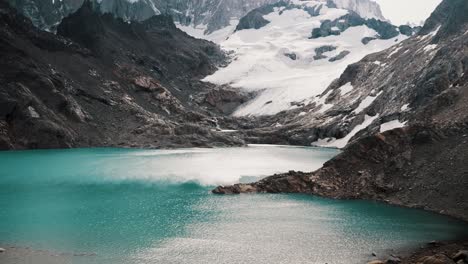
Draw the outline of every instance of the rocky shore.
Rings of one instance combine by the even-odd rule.
[[[468,263],[468,240],[463,241],[449,242],[438,242],[434,241],[416,250],[403,254],[403,256],[391,255],[384,260],[380,260],[376,255],[374,260],[370,261],[366,264],[464,264]]]

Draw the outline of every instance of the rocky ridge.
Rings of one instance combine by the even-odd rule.
[[[98,10],[103,13],[110,13],[119,18],[129,21],[144,21],[152,16],[162,14],[171,15],[175,21],[183,25],[196,27],[200,26],[204,26],[207,34],[230,25],[232,19],[239,19],[249,11],[262,5],[268,3],[272,3],[276,0],[250,0],[228,1],[213,0],[207,1],[179,0],[180,1],[157,0],[139,0],[135,1],[123,0],[94,0],[96,10]],[[64,0],[58,1],[48,0],[44,1],[32,0],[8,0],[10,4],[32,20],[34,25],[42,29],[53,31],[63,18],[74,12],[83,4],[84,0]]]

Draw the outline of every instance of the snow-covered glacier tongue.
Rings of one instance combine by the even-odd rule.
[[[266,5],[253,10],[241,19],[234,33],[219,43],[226,50],[234,51],[233,60],[227,67],[221,68],[211,76],[206,77],[204,81],[221,85],[226,84],[252,92],[256,92],[257,96],[236,110],[234,116],[253,115],[270,115],[319,101],[318,96],[345,70],[347,66],[360,60],[368,54],[383,50],[407,38],[411,34],[385,21],[377,4],[367,0],[302,1],[292,0]]]

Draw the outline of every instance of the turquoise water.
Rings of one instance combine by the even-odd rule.
[[[329,149],[270,146],[253,146],[246,148],[163,150],[88,149],[36,151],[0,152],[0,243],[5,243],[70,253],[96,253],[96,256],[74,257],[73,263],[326,263],[360,263],[368,259],[371,252],[383,253],[391,249],[417,245],[432,240],[452,239],[466,232],[467,226],[455,220],[426,212],[389,206],[365,201],[337,201],[302,195],[257,195],[219,196],[210,194],[210,189],[219,184],[230,184],[242,181],[252,181],[268,175],[293,169],[307,171],[316,169],[338,152]]]

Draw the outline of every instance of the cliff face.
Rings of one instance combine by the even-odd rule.
[[[335,105],[319,117],[309,119],[311,126],[320,120],[325,123],[308,131],[312,134],[323,133],[338,137],[339,131],[328,118],[333,117],[337,120],[376,117],[365,129],[359,132],[341,154],[325,164],[321,169],[311,173],[292,172],[267,178],[259,182],[225,187],[221,186],[213,191],[217,193],[270,192],[292,192],[314,194],[343,199],[373,199],[406,206],[419,207],[462,218],[468,221],[468,162],[468,90],[467,74],[468,68],[467,28],[466,16],[460,16],[460,10],[466,10],[468,2],[445,0],[434,13],[426,26],[427,30],[395,47],[380,53],[370,55],[360,62],[350,66],[336,82],[325,92],[326,103]],[[365,107],[360,107],[362,102],[353,103],[353,98],[371,98]],[[343,94],[342,86],[351,83],[354,88]],[[447,10],[453,11],[452,15],[443,14]],[[324,145],[337,141],[324,140]]]
[[[62,22],[56,35],[37,30],[28,19],[18,14],[3,1],[0,1],[0,149],[55,148],[103,146],[164,147],[187,146],[240,145],[243,141],[214,131],[221,122],[228,122],[225,118],[211,114],[200,108],[191,98],[212,88],[198,80],[213,71],[219,63],[224,62],[224,54],[212,43],[192,38],[175,27],[170,17],[158,16],[141,23],[127,23],[112,16],[95,13],[89,2]]]

